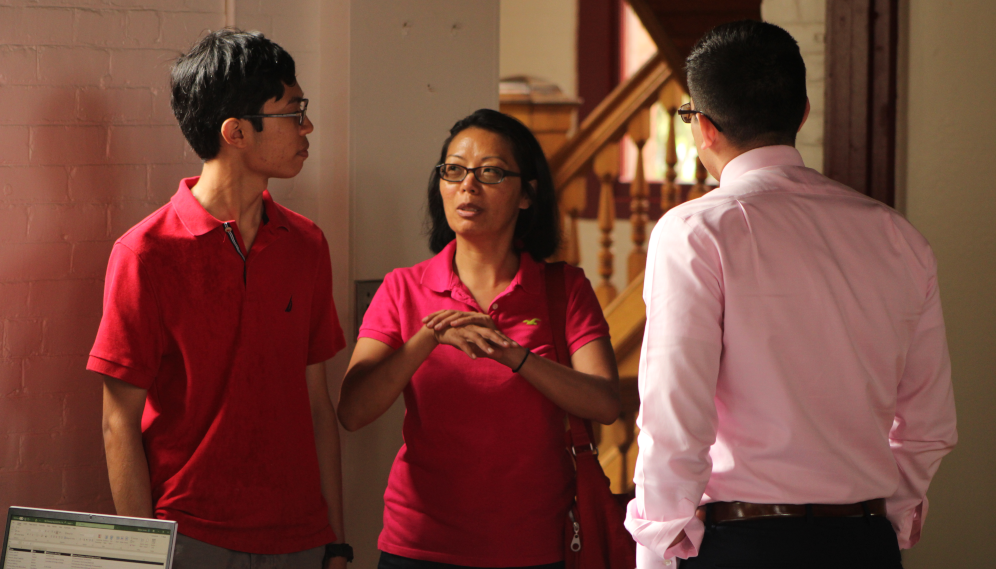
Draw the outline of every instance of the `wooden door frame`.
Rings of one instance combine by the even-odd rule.
[[[828,0],[826,20],[826,88],[824,144],[824,173],[829,177],[891,206],[896,204],[896,127],[899,0]]]

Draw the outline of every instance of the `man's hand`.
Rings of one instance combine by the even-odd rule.
[[[677,545],[685,539],[686,535],[684,530],[682,530],[669,546],[668,549],[669,549]]]

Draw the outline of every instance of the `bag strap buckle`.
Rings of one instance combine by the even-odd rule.
[[[590,452],[597,457],[599,453],[597,448],[592,442],[587,445],[575,446],[571,446],[570,449],[575,458],[579,453]]]

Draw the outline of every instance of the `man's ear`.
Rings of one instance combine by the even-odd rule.
[[[699,130],[701,137],[701,149],[713,148],[716,144],[720,134],[710,119],[701,114],[697,114],[696,117],[699,122]]]
[[[229,118],[223,122],[220,133],[224,143],[237,148],[244,148],[247,143],[246,136],[242,129],[241,122],[239,119]]]
[[[802,128],[807,120],[811,110],[810,102],[807,96],[807,99],[805,109],[803,117],[797,130],[797,134]]]

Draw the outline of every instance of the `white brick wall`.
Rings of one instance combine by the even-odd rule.
[[[101,386],[98,378],[83,368],[100,319],[103,276],[113,239],[170,198],[180,177],[199,173],[200,161],[185,144],[169,109],[168,65],[207,29],[219,29],[224,23],[224,0],[0,0],[0,512],[12,504],[112,512],[100,431]]]
[[[826,0],[763,0],[761,8],[763,19],[786,29],[798,42],[807,70],[807,88],[811,106],[811,111],[808,121],[799,134],[796,145],[807,166],[822,172],[823,164],[823,148],[825,73],[824,69]]]

